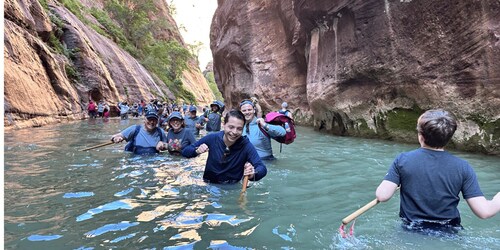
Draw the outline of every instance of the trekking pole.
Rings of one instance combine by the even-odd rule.
[[[115,143],[111,141],[109,142],[103,143],[101,144],[86,148],[79,150],[82,151],[86,151],[97,148],[102,147],[113,144]]]

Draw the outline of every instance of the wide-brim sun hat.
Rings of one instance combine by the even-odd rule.
[[[215,106],[216,106],[220,109],[221,108],[220,104],[214,101],[214,102],[210,104],[210,107]]]

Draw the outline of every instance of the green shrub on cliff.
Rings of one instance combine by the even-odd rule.
[[[205,75],[205,77],[208,82],[208,84],[211,90],[214,95],[216,100],[224,100],[224,99],[216,84],[214,77],[214,73],[212,72],[207,72]]]
[[[194,58],[188,49],[184,48],[180,43],[174,40],[164,40],[156,39],[153,34],[153,30],[170,30],[174,27],[164,20],[151,20],[148,14],[153,13],[157,10],[152,0],[110,0],[104,2],[104,11],[94,8],[87,9],[79,2],[75,0],[57,0],[61,3],[74,14],[83,22],[101,34],[109,38],[140,61],[148,70],[158,76],[167,86],[177,98],[195,102],[195,98],[193,94],[186,90],[180,79],[183,71],[188,68],[188,61]],[[99,23],[98,25],[86,19],[82,13],[90,13]],[[55,44],[56,50],[61,48]]]

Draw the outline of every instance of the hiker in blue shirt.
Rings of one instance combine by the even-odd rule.
[[[189,114],[186,114],[184,118],[185,123],[186,127],[190,129],[195,137],[199,135],[200,131],[203,126],[203,121],[204,121],[203,117],[199,116],[196,115],[197,110],[195,106],[191,106],[189,109]]]
[[[130,108],[127,103],[128,102],[122,102],[118,104],[118,108],[120,112],[120,116],[122,120],[124,120],[128,119],[128,113],[130,109]]]
[[[282,107],[278,112],[289,117],[289,118],[293,119],[293,117],[291,111],[287,109],[288,107],[288,106],[287,102],[283,102],[281,106],[282,106]]]
[[[250,180],[254,181],[258,181],[264,177],[267,173],[267,169],[257,153],[254,147],[246,137],[242,135],[245,119],[244,115],[240,111],[232,110],[225,115],[223,131],[209,134],[193,144],[183,149],[182,155],[189,158],[197,156],[208,151],[208,156],[203,176],[204,182],[223,184],[231,184],[239,182],[244,175],[248,175]]]
[[[250,141],[255,147],[261,159],[266,160],[271,160],[275,159],[272,152],[272,147],[270,137],[280,137],[285,135],[286,133],[285,129],[281,126],[277,125],[273,125],[266,123],[264,119],[256,117],[256,112],[254,104],[251,100],[245,100],[240,103],[240,108],[241,112],[245,115],[246,122],[245,127],[243,131],[243,135],[246,135]],[[267,135],[262,132],[261,128],[266,131]]]
[[[167,136],[167,140],[166,138],[167,143],[164,143],[163,148],[166,148],[170,154],[176,155],[180,155],[183,148],[196,142],[196,140],[191,130],[192,129],[185,128],[184,120],[180,112],[172,112],[167,121],[170,129],[168,131]]]
[[[206,114],[205,115],[206,129],[207,133],[216,132],[220,131],[221,129],[221,118],[222,114],[221,109],[222,108],[220,103],[216,101],[214,101],[210,106],[211,110]]]
[[[161,141],[166,142],[166,136],[163,130],[157,127],[158,119],[158,114],[154,111],[149,111],[145,117],[144,125],[135,125],[131,126],[117,134],[113,135],[111,139],[114,143],[118,143],[124,140],[128,142],[125,147],[125,151],[129,151],[141,155],[146,154],[150,154],[159,153],[160,151],[165,149],[164,145]]]
[[[435,230],[450,233],[455,233],[462,228],[460,214],[458,208],[460,192],[475,215],[483,219],[491,217],[500,212],[500,192],[495,195],[492,200],[487,200],[480,189],[476,175],[469,163],[445,151],[444,147],[452,137],[457,127],[456,121],[453,115],[446,110],[429,110],[420,116],[417,122],[418,140],[421,147],[415,150],[399,154],[396,158],[376,191],[376,198],[383,203],[392,197],[399,185],[400,187],[400,211],[399,215],[403,221],[403,228],[419,232],[425,232],[424,230]]]

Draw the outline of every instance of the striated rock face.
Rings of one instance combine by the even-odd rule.
[[[309,112],[307,98],[296,98],[300,96],[305,97],[306,89],[306,63],[304,55],[303,43],[304,39],[294,36],[299,35],[300,25],[294,15],[290,1],[248,1],[244,4],[230,0],[220,1],[211,25],[211,48],[213,55],[214,75],[219,88],[223,95],[228,106],[235,106],[243,99],[253,96],[258,97],[260,104],[264,110],[269,110],[280,105],[283,100],[289,102],[291,107],[296,108],[297,115]]]
[[[280,98],[287,101],[301,124],[312,124],[318,129],[339,135],[349,135],[382,138],[411,142],[417,142],[415,130],[417,117],[425,110],[433,108],[443,108],[453,112],[459,120],[459,128],[450,146],[466,150],[500,154],[500,1],[459,2],[450,0],[438,1],[427,0],[411,1],[354,0],[350,1],[306,0],[282,1],[251,0],[244,6],[237,5],[231,1],[221,1],[212,25],[211,46],[214,57],[214,71],[225,98],[235,104],[244,97],[255,95],[260,98],[265,110],[279,109]]]
[[[147,100],[160,96],[164,96],[172,100],[176,98],[162,81],[150,73],[134,58],[109,39],[97,33],[82,22],[65,8],[55,2],[48,5],[52,13],[47,13],[37,0],[28,0],[24,1],[6,0],[4,6],[5,10],[4,69],[5,82],[4,87],[5,119],[4,126],[9,127],[21,127],[39,126],[64,120],[83,119],[87,116],[86,106],[89,99],[98,100],[103,99],[112,105],[120,101],[137,102],[142,99]],[[187,90],[191,90],[201,105],[212,101],[213,95],[195,62],[190,62],[190,68],[183,73],[183,80]],[[64,56],[56,53],[46,45],[50,34],[54,30],[48,15],[56,15],[63,23],[62,43],[70,53],[71,60]],[[165,18],[174,28],[156,31],[155,36],[164,38],[171,37],[183,43],[173,19],[169,15],[165,1],[156,1],[158,15],[150,18]],[[81,1],[97,8],[102,8],[100,1]]]

